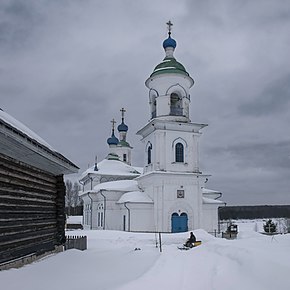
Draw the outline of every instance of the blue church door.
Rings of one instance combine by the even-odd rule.
[[[184,232],[188,231],[188,217],[186,213],[181,213],[181,215],[180,215],[177,213],[173,213],[171,217],[172,233]]]

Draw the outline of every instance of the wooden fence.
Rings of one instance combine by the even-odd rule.
[[[72,249],[86,250],[87,248],[87,236],[66,236],[66,242],[64,248],[65,250]]]

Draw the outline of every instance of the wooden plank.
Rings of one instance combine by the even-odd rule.
[[[32,229],[26,232],[22,232],[7,236],[8,237],[1,237],[0,244],[1,250],[7,246],[13,244],[21,243],[23,242],[27,243],[31,242],[33,243],[36,239],[43,238],[48,236],[50,237],[54,237],[56,233],[55,228],[50,228],[46,229],[34,230]]]
[[[48,200],[52,199],[55,200],[56,196],[56,192],[47,192],[40,190],[33,189],[29,188],[13,187],[9,186],[9,184],[0,182],[0,195],[3,196],[17,196],[21,198],[26,198],[24,197],[33,198],[39,198],[44,200]]]
[[[51,205],[55,206],[55,200],[51,199],[49,200],[45,200],[29,198],[20,198],[13,196],[1,196],[0,194],[0,206],[1,204],[13,206],[38,206]]]
[[[55,183],[55,177],[51,174],[40,169],[31,166],[20,161],[18,161],[12,158],[7,156],[0,153],[0,164],[2,164],[2,165],[10,168],[9,171],[13,170],[20,171],[28,176],[32,176],[33,177],[38,176],[38,178],[48,182],[51,183]]]
[[[36,183],[50,187],[55,187],[55,181],[48,181],[42,178],[42,175],[36,174],[37,175],[27,174],[23,169],[21,170],[16,170],[11,168],[11,166],[6,166],[0,162],[0,173],[10,177],[12,178],[14,177],[24,179],[31,182]]]
[[[44,191],[48,193],[52,193],[55,192],[55,188],[46,186],[47,185],[42,185],[34,182],[28,181],[27,180],[15,177],[11,178],[11,176],[8,176],[0,173],[0,182],[1,182],[5,183],[13,188],[23,188],[27,190],[28,189],[32,189]]]
[[[45,252],[53,250],[55,246],[54,239],[45,237],[39,237],[38,239],[33,242],[35,243],[27,243],[24,241],[21,245],[20,243],[17,245],[13,245],[13,247],[7,248],[5,248],[5,250],[1,256],[0,254],[0,264],[8,261],[32,254],[40,255]]]
[[[65,239],[64,229],[65,225],[65,186],[63,180],[63,176],[54,176],[13,159],[0,154],[0,262],[7,261],[26,255],[48,251],[53,249],[56,245],[60,245],[64,243]]]

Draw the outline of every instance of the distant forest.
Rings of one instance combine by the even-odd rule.
[[[220,207],[218,211],[220,220],[239,219],[247,219],[270,218],[290,218],[290,205],[266,205],[262,206],[232,206]]]

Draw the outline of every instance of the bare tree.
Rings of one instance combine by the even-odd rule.
[[[66,188],[65,205],[68,209],[68,215],[70,215],[70,210],[73,203],[73,185],[71,181],[70,180],[66,180],[65,183]]]
[[[81,204],[81,199],[80,199],[78,194],[80,190],[80,187],[78,183],[76,181],[73,185],[72,192],[73,190],[73,201],[72,206],[75,207],[76,207]]]
[[[72,215],[70,214],[76,211],[71,212],[72,208],[74,210],[76,207],[82,204],[82,202],[78,195],[80,188],[79,184],[76,182],[72,183],[70,180],[66,180],[65,184],[66,186],[66,191],[65,204],[68,210],[68,215]]]

